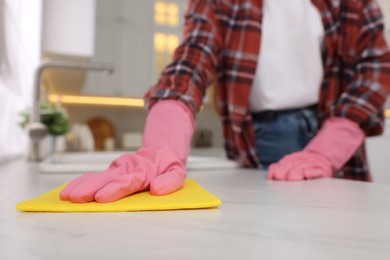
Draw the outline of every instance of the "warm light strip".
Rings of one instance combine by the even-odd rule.
[[[75,104],[96,105],[100,105],[119,106],[142,107],[145,105],[143,99],[137,98],[125,98],[107,97],[85,96],[81,96],[59,95],[49,95],[49,101],[55,103],[59,101],[65,104]],[[390,109],[385,109],[385,117],[390,119]]]
[[[81,96],[61,95],[49,95],[49,101],[54,103],[59,102],[66,104],[71,104],[92,105],[96,105],[119,106],[140,107],[144,107],[144,103],[143,99],[137,98],[124,98],[108,97],[86,96]]]

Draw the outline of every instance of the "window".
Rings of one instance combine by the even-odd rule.
[[[161,72],[167,64],[171,61],[172,55],[174,51],[179,44],[179,39],[177,35],[173,34],[167,34],[159,32],[154,33],[154,41],[155,61],[156,71],[159,75]]]
[[[171,61],[173,53],[179,44],[183,26],[181,21],[184,7],[186,0],[173,0],[167,1],[157,0],[154,4],[154,51],[155,76],[157,80],[162,71],[169,62]]]
[[[154,20],[156,24],[164,26],[168,26],[177,27],[179,24],[179,7],[177,3],[161,1],[156,1],[155,4],[154,8],[155,12]]]

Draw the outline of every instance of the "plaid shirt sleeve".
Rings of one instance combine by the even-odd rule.
[[[343,59],[344,69],[343,69],[342,91],[331,112],[332,116],[346,117],[358,123],[367,136],[380,134],[383,129],[383,107],[390,90],[390,54],[388,46],[384,37],[384,32],[383,18],[379,7],[375,0],[365,0],[361,1],[346,1],[345,12],[341,19],[341,36],[343,40],[339,42],[338,51]],[[356,12],[357,5],[356,3],[360,4],[360,12]]]
[[[206,87],[212,82],[218,65],[218,57],[222,45],[221,30],[216,18],[215,7],[215,1],[209,0],[191,0],[185,15],[185,26],[183,40],[179,47],[174,51],[173,60],[163,71],[157,84],[148,91],[145,96],[145,103],[147,110],[156,102],[163,99],[175,99],[181,101],[186,104],[195,115],[201,107]]]

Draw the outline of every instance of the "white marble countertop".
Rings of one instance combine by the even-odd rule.
[[[301,259],[333,259],[354,260],[365,259],[390,259],[390,186],[385,185],[332,179],[298,182],[274,182],[265,180],[265,173],[257,170],[219,170],[191,172],[189,176],[222,200],[222,205],[217,209],[149,212],[109,213],[25,213],[14,210],[16,203],[42,194],[77,176],[74,175],[48,175],[37,173],[37,165],[19,160],[0,166],[0,259],[167,259]]]

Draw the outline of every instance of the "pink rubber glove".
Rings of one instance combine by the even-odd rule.
[[[363,142],[365,136],[363,132],[356,123],[348,119],[339,117],[332,117],[325,121],[322,127],[315,136],[302,151],[296,152],[288,155],[284,157],[278,162],[270,165],[267,178],[271,180],[297,180],[330,177],[337,171],[350,159],[357,149]]]
[[[139,191],[144,191],[150,189],[151,194],[156,195],[165,195],[176,191],[183,187],[186,176],[185,164],[190,150],[190,142],[195,129],[195,121],[189,109],[182,102],[171,100],[165,100],[155,104],[148,114],[145,126],[142,147],[134,154],[124,154],[112,162],[108,169],[98,173],[88,173],[70,182],[60,193],[60,199],[81,203],[94,201],[101,202],[110,202],[115,201]]]

